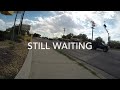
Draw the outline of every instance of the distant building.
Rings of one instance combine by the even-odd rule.
[[[71,38],[71,41],[76,42],[82,42],[82,39],[75,38]]]
[[[19,31],[19,25],[16,25],[15,28],[14,32],[17,36],[20,32],[21,35],[25,35],[25,34],[29,35],[30,27],[32,26],[25,24],[23,24],[21,28],[21,31]],[[13,31],[14,27],[13,27],[6,29],[6,32],[10,32]]]

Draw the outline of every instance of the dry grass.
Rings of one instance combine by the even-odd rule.
[[[4,41],[0,42],[0,47],[1,47],[3,48],[0,48],[0,78],[7,79],[13,79],[17,74],[21,68],[24,62],[28,52],[27,46],[23,43],[17,43],[9,41]],[[5,46],[3,47],[1,46]]]

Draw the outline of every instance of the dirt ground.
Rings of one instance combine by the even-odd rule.
[[[0,79],[14,79],[17,74],[20,70],[25,60],[28,53],[27,44],[23,43],[24,42],[20,43],[12,42],[8,40],[6,41],[0,41]]]

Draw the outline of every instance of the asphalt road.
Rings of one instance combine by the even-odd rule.
[[[66,49],[62,50],[63,53],[67,53],[66,54],[78,59],[83,61],[86,62],[86,63],[91,65],[105,72],[115,78],[119,78],[120,80],[120,50],[109,50],[107,53],[102,51],[103,50],[81,50],[83,49],[78,50],[74,49],[73,51],[73,49],[67,50]],[[47,42],[49,46],[52,46],[52,41],[54,40],[40,39],[37,41],[43,42]]]

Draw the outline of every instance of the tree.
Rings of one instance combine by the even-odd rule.
[[[66,36],[64,35],[61,37],[64,39],[66,39]]]
[[[113,48],[120,49],[120,42],[118,41],[110,41],[110,48]]]
[[[66,36],[67,39],[71,39],[74,35],[75,34],[71,33],[67,35]]]
[[[95,37],[95,41],[99,43],[105,43],[103,39],[101,37],[97,37],[96,39]]]
[[[92,39],[88,39],[88,42],[92,42]]]
[[[72,33],[68,33],[70,34],[65,35],[67,36],[63,35],[62,38],[66,39],[70,39],[75,35]]]
[[[85,34],[80,34],[76,37],[79,39],[82,39],[82,41],[87,41],[88,39],[87,35]]]
[[[41,35],[36,33],[35,33],[34,32],[33,37],[41,37]]]

